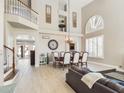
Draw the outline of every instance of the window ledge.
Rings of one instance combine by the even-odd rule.
[[[104,60],[104,57],[89,57],[87,58],[99,59]]]

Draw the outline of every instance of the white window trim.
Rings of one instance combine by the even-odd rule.
[[[102,57],[98,56],[99,57],[93,56],[89,56],[89,58],[100,59],[104,59],[104,35],[102,34],[103,35],[93,36],[88,38],[87,37],[85,41],[88,39],[94,38],[102,36],[103,38],[103,56]],[[86,41],[85,44],[85,51],[86,49],[87,45],[86,47]],[[98,53],[98,49],[97,47],[97,51]],[[97,42],[97,44],[98,44],[98,43]]]

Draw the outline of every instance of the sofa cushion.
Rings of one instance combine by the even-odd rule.
[[[120,93],[124,93],[124,86],[123,86],[118,83],[114,82],[112,80],[107,83],[107,87],[108,87]]]
[[[87,68],[80,68],[76,66],[73,66],[70,68],[78,72],[79,73],[84,75],[90,72],[92,72]]]
[[[121,82],[118,83],[124,86],[124,82],[119,81]]]
[[[97,82],[104,85],[108,85],[107,84],[110,80],[111,79],[103,78],[97,81]]]

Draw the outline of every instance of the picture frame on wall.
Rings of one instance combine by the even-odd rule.
[[[52,10],[51,5],[46,5],[46,23],[52,24],[51,23],[51,14]]]
[[[76,12],[72,12],[72,24],[75,29],[77,26],[77,13]]]

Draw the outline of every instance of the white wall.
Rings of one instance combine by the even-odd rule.
[[[58,42],[58,46],[57,50],[54,51],[66,51],[65,38],[65,36],[63,35],[57,35],[49,34],[45,34],[47,36],[49,36],[49,39],[43,39],[42,36],[43,38],[44,34],[41,34],[40,37],[40,50],[41,48],[40,52],[43,53],[52,52],[52,50],[50,50],[48,46],[48,42],[52,39],[54,39]]]
[[[105,24],[105,29],[103,30],[104,36],[104,58],[103,60],[95,59],[91,59],[91,60],[104,63],[107,64],[109,64],[119,66],[124,66],[124,25],[123,27],[124,21],[124,12],[121,10],[124,9],[124,0],[118,0],[120,1],[114,0],[115,1],[111,0],[95,0],[95,1],[82,9],[82,21],[83,33],[85,30],[85,25],[89,18],[92,16],[98,14],[96,15],[100,15],[104,18]]]
[[[41,8],[39,14],[40,14],[39,18],[40,24],[40,29],[45,29],[43,30],[47,29],[46,30],[50,29],[52,31],[58,31],[58,0],[42,0],[41,3]],[[52,15],[51,21],[52,19],[51,24],[46,23],[45,15],[46,13],[45,12],[46,4],[51,5],[52,9],[52,14],[51,17]]]
[[[59,0],[38,0],[36,1],[32,1],[32,8],[38,12],[39,13],[39,17],[40,29],[47,30],[51,29],[49,30],[53,31],[57,31],[59,30],[58,25],[58,18],[59,4]],[[75,2],[72,0],[70,0],[70,31],[74,33],[81,33],[81,6],[76,5],[78,4],[75,5]],[[46,4],[51,5],[52,9],[52,23],[50,24],[46,23],[45,14],[45,8]],[[73,28],[72,25],[72,12],[77,12],[77,28]]]
[[[3,57],[3,42],[4,38],[3,40],[4,36],[4,0],[1,0],[0,5],[0,86],[2,84],[3,80],[3,60],[4,62]]]
[[[26,29],[17,29],[14,27],[10,26],[10,24],[7,24],[7,30],[16,34],[16,35],[20,33],[21,34],[34,34],[34,35],[36,38],[36,58],[37,62],[38,62],[39,56],[42,52],[48,52],[52,51],[48,48],[48,41],[51,39],[53,39],[58,40],[59,44],[59,49],[58,47],[57,51],[62,51],[69,50],[68,44],[65,45],[65,35],[55,35],[51,34],[50,37],[52,37],[49,40],[43,39],[42,38],[39,34],[39,32],[43,32],[47,31],[56,32],[59,30],[58,27],[58,11],[59,3],[58,1],[60,0],[32,0],[32,8],[39,13],[39,20],[38,18],[39,24],[39,30],[35,32],[30,30],[29,31]],[[70,31],[73,33],[81,33],[81,8],[77,8],[74,4],[75,3],[71,3],[71,7],[70,7],[71,12],[70,17],[70,23],[71,27]],[[45,8],[46,4],[51,5],[52,9],[52,23],[50,24],[46,23],[45,16]],[[76,45],[76,50],[80,51],[81,49],[81,44],[80,46],[81,41],[81,37],[79,36],[72,36],[73,40]],[[72,12],[77,12],[77,28],[73,28],[72,25]],[[8,38],[12,37],[9,35],[12,35],[8,33]],[[10,42],[10,39],[7,39],[7,42]],[[38,67],[38,63],[37,64]],[[41,51],[38,51],[39,50]]]
[[[81,33],[81,7],[78,7],[77,4],[76,6],[74,2],[71,2],[71,0],[70,1],[70,31],[73,33]],[[77,27],[75,29],[73,26],[72,13],[75,12],[77,13]]]
[[[65,35],[50,34],[40,34],[40,53],[47,53],[54,52],[51,50],[50,50],[48,46],[48,42],[52,39],[55,39],[58,43],[58,48],[55,50],[54,51],[65,51],[69,51],[69,44],[65,42]],[[75,50],[77,51],[81,51],[81,43],[80,45],[81,40],[80,37],[72,36],[71,39],[72,37],[74,44],[75,42]],[[42,37],[46,36],[50,38],[49,39],[45,39]]]
[[[13,27],[5,20],[4,27],[5,27],[5,31],[4,36],[5,34],[4,40],[4,44],[9,47],[12,48],[13,48],[13,36],[11,32],[13,31]]]
[[[43,32],[47,31],[51,32],[49,31],[54,32],[55,30],[55,32],[59,30],[58,27],[58,18],[59,4],[59,0],[39,0],[36,2],[31,3],[33,4],[32,6],[34,7],[32,7],[34,10],[36,10],[34,9],[39,10],[39,21],[40,23],[39,28],[40,26],[39,32]],[[40,53],[48,52],[52,52],[51,51],[48,47],[48,44],[49,40],[54,39],[58,41],[59,45],[58,49],[54,51],[62,51],[69,50],[68,44],[65,44],[65,35],[60,35],[46,34],[51,38],[47,39],[42,39],[42,35],[40,35]],[[81,33],[81,7],[76,7],[79,5],[75,6],[75,3],[71,2],[71,0],[70,1],[70,26],[71,24],[70,28],[70,31],[73,33]],[[52,9],[52,23],[50,24],[46,23],[45,20],[45,8],[46,4],[51,5]],[[76,45],[76,50],[81,51],[81,37],[72,36],[73,40]],[[72,25],[72,12],[77,12],[77,28],[73,28]],[[36,6],[37,4],[37,8]]]

